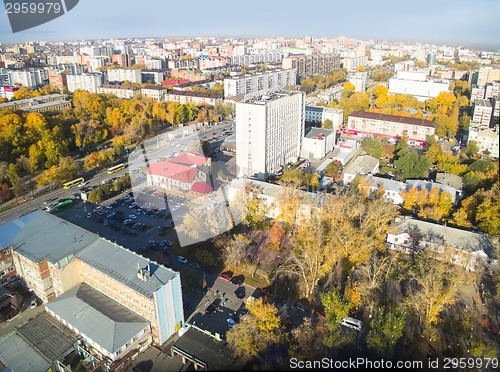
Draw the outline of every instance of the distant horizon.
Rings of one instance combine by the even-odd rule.
[[[81,0],[73,10],[50,22],[18,33],[12,33],[4,6],[0,7],[0,44],[15,44],[31,41],[64,42],[70,41],[138,38],[181,38],[206,37],[262,38],[271,37],[302,38],[306,36],[334,38],[340,36],[350,39],[457,46],[462,46],[479,50],[500,51],[500,23],[497,18],[500,13],[500,0],[442,0],[437,2],[432,0],[421,0],[418,5],[405,5],[396,0],[382,0],[376,3],[366,0],[357,1],[356,8],[344,3],[335,4],[327,0],[318,0],[307,7],[297,1],[272,0],[274,1],[255,0],[250,4],[234,4],[227,0],[214,0],[209,4],[199,0],[191,0],[188,7],[178,3],[169,4],[158,0],[142,0],[135,9],[135,4],[116,0],[99,1],[95,0]]]

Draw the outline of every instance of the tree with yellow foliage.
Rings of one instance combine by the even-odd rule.
[[[273,304],[266,304],[260,298],[258,300],[247,303],[248,314],[233,328],[228,331],[226,335],[227,342],[232,350],[237,354],[243,354],[258,355],[270,346],[274,344],[278,344],[284,340],[284,333],[277,309]]]

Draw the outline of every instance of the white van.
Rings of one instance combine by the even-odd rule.
[[[349,317],[342,319],[342,325],[349,328],[353,329],[357,331],[361,331],[362,325],[362,321],[359,320],[354,318]]]

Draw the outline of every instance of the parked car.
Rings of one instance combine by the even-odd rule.
[[[230,276],[227,274],[220,274],[219,277],[220,278],[224,280],[228,281],[230,280]]]
[[[236,325],[236,323],[234,319],[230,318],[227,319],[227,323],[229,327],[230,328],[234,328]]]
[[[38,305],[37,300],[35,297],[34,299],[32,299],[30,303],[30,307],[31,309],[35,309],[37,306]]]
[[[195,262],[194,262],[190,264],[190,267],[194,267],[193,268],[197,269],[201,268],[201,265]]]
[[[188,262],[188,260],[182,256],[178,256],[177,259],[178,261],[184,264]]]

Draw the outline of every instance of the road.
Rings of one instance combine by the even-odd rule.
[[[175,140],[168,140],[168,134],[177,131],[182,132],[183,128],[177,129],[167,132],[147,141],[144,145],[148,157],[148,161],[157,160],[161,157],[189,148],[190,144],[197,143],[198,139],[204,137],[208,137],[207,133],[216,133],[216,136],[222,136],[223,131],[227,128],[234,127],[234,121],[228,121],[220,124],[214,127],[203,128],[191,135],[173,139]],[[62,188],[57,189],[25,203],[0,213],[0,224],[8,222],[37,209],[42,209],[46,207],[45,200],[52,200],[49,204],[61,199],[69,198],[79,190],[76,186],[67,190]],[[125,169],[110,175],[105,171],[98,174],[91,178],[89,186],[101,184],[102,181],[113,177],[119,177],[131,171],[131,169]],[[145,162],[142,162],[136,166],[144,166]]]

